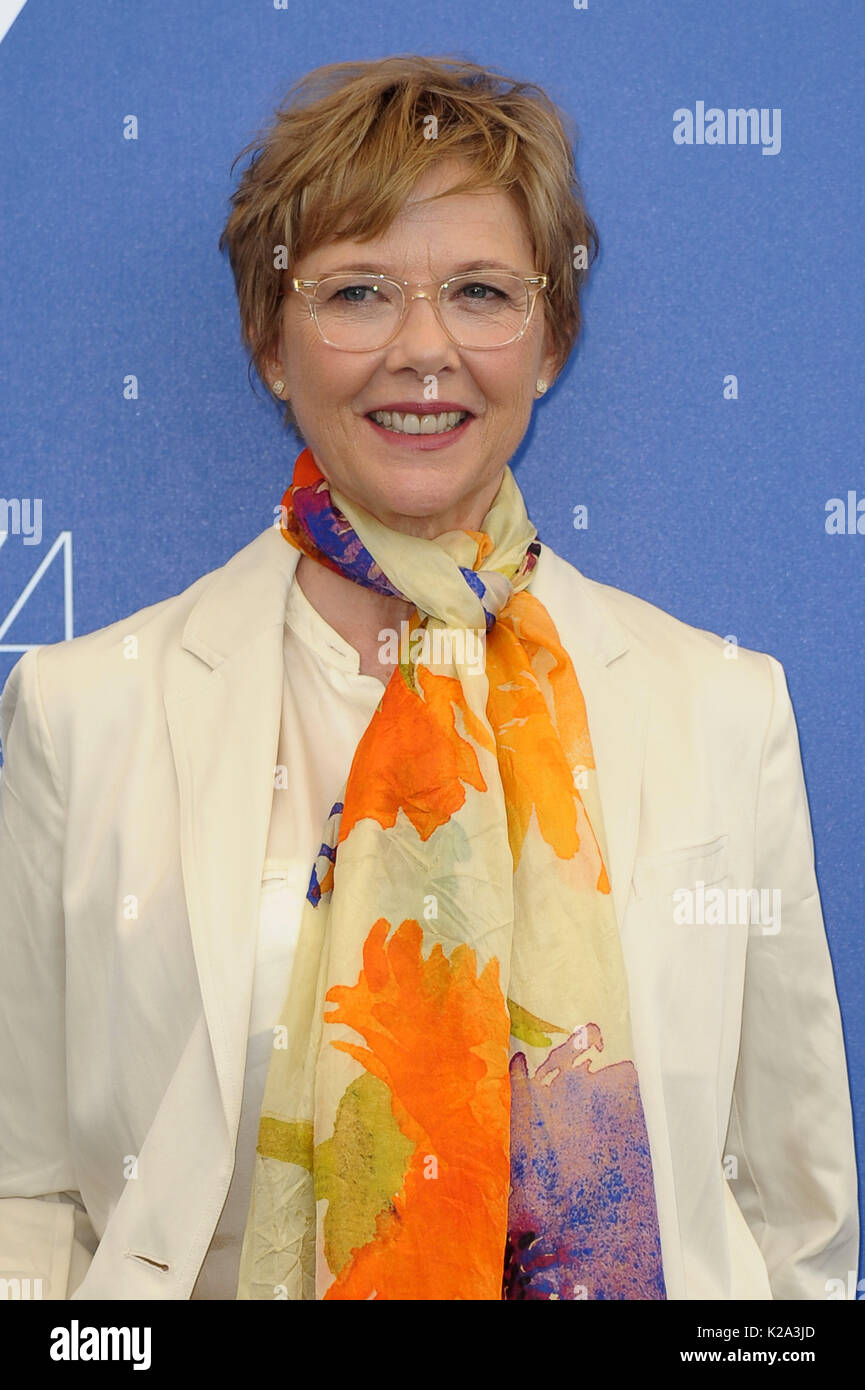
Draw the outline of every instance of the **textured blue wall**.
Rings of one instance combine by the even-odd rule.
[[[776,655],[785,665],[800,728],[824,908],[845,1022],[861,1150],[865,1117],[862,906],[865,815],[864,535],[827,535],[826,501],[865,489],[862,459],[863,187],[861,80],[865,9],[846,0],[739,0],[699,5],[687,0],[512,4],[441,0],[433,6],[310,0],[160,0],[125,6],[113,0],[28,0],[0,46],[3,328],[0,355],[5,440],[0,495],[42,499],[42,540],[30,546],[14,533],[0,550],[0,625],[61,532],[71,532],[72,564],[64,600],[64,544],[0,640],[0,684],[20,653],[8,648],[89,631],[179,590],[229,557],[272,521],[298,448],[269,401],[249,392],[229,266],[216,249],[232,183],[229,164],[299,75],[323,63],[403,52],[458,54],[542,84],[580,125],[579,167],[603,246],[586,298],[586,333],[567,370],[540,405],[517,459],[517,476],[542,538],[589,575],[645,597],[687,621]],[[697,105],[781,109],[781,150],[766,156],[759,145],[677,145],[673,112]],[[122,398],[125,374],[140,378],[139,400]],[[574,530],[573,507],[588,505],[589,528]],[[138,141],[122,138],[127,114],[139,118]],[[723,399],[726,375],[738,377],[738,400]]]

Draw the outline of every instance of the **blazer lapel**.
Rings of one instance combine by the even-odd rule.
[[[630,649],[631,637],[605,605],[597,586],[544,545],[530,590],[545,606],[553,618],[562,641],[570,653],[586,705],[591,741],[596,765],[609,861],[607,865],[618,922],[622,930],[637,845],[648,717],[648,697],[635,672],[636,656]]]
[[[286,596],[300,554],[272,527],[231,559],[192,609],[184,629],[181,646],[192,655],[183,679],[165,694],[165,705],[178,781],[184,890],[201,995],[229,1134],[234,1135],[241,1106],[251,992],[255,963],[261,870],[266,850],[280,722],[283,684],[283,631]]]

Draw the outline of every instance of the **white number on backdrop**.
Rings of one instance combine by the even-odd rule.
[[[0,622],[0,653],[22,653],[41,644],[37,642],[10,644],[3,641],[7,632],[58,555],[62,550],[63,558],[64,600],[64,641],[73,637],[73,598],[72,533],[64,530],[58,536],[19,595]],[[0,530],[0,550],[7,540],[8,532]]]

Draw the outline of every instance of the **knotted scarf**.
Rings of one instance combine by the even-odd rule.
[[[288,996],[277,1028],[265,1089],[238,1289],[241,1299],[665,1299],[650,1150],[632,1052],[626,978],[604,857],[600,805],[585,705],[574,669],[548,612],[529,590],[540,547],[510,468],[479,531],[452,531],[430,540],[397,533],[329,486],[305,448],[283,499],[282,535],[304,554],[361,585],[417,605],[409,630],[393,637],[396,666],[358,748],[311,874]],[[328,738],[310,710],[309,737]]]

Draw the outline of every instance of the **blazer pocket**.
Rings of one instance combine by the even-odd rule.
[[[663,898],[681,889],[692,889],[699,881],[706,887],[722,882],[728,875],[729,834],[719,834],[709,839],[695,844],[678,847],[636,859],[632,876],[633,892],[638,899]]]
[[[729,835],[718,834],[700,841],[636,859],[633,872],[632,929],[640,964],[630,988],[650,994],[664,1095],[674,1122],[702,1136],[700,1143],[706,1149],[706,1136],[714,1135],[717,1073],[724,1046],[729,999],[728,988],[736,933],[723,923],[715,926],[712,921],[719,897],[726,903],[729,880]],[[711,1160],[707,1149],[699,1163]]]

